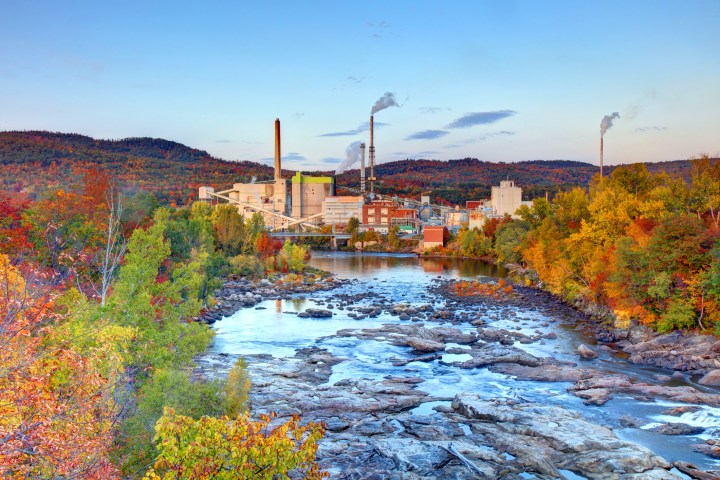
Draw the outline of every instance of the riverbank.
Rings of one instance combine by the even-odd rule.
[[[633,325],[628,328],[617,328],[611,311],[601,306],[580,302],[572,304],[542,289],[512,283],[515,295],[502,300],[522,306],[529,306],[548,312],[549,314],[571,316],[578,322],[582,322],[585,333],[594,337],[597,343],[610,351],[625,354],[629,362],[663,368],[694,377],[701,385],[720,386],[720,340],[716,336],[690,331],[679,331],[663,334],[641,325]],[[444,288],[445,293],[460,301],[463,299],[454,294],[450,288]]]

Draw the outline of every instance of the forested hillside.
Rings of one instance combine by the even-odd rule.
[[[162,205],[185,205],[197,196],[198,186],[206,185],[224,190],[236,182],[250,181],[252,177],[263,180],[272,178],[272,167],[248,161],[230,162],[213,157],[206,152],[163,139],[135,138],[116,140],[97,140],[83,135],[34,131],[0,132],[0,189],[8,191],[26,191],[32,199],[49,187],[70,189],[78,187],[85,172],[89,170],[104,170],[127,189],[140,189],[154,194]],[[455,160],[404,160],[379,164],[376,168],[377,192],[419,197],[420,193],[429,191],[436,203],[462,204],[467,200],[490,197],[490,187],[506,179],[513,180],[524,189],[524,194],[528,199],[571,189],[576,186],[586,186],[598,168],[591,164],[566,160],[536,160],[514,163],[496,163],[470,158]],[[690,162],[680,161],[646,164],[651,173],[666,172],[689,180]],[[336,177],[338,186],[359,187],[359,170],[352,169]],[[333,176],[334,171],[309,172]],[[295,172],[286,170],[283,176],[290,177]],[[607,167],[609,174],[614,167]]]

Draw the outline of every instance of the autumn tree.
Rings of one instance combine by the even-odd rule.
[[[226,417],[203,417],[198,420],[178,414],[172,409],[166,409],[164,415],[157,423],[155,439],[159,452],[155,465],[145,476],[145,480],[165,480],[191,478],[200,480],[249,478],[262,479],[288,478],[289,473],[309,480],[325,478],[328,474],[321,471],[315,457],[319,441],[324,434],[323,426],[316,423],[301,425],[299,416],[294,416],[286,422],[273,428],[269,427],[273,416],[261,415],[260,421],[251,421],[247,412],[234,419]]]
[[[81,478],[97,479],[118,478],[118,473],[108,458],[112,437],[111,430],[118,411],[108,385],[109,376],[101,374],[99,366],[105,352],[101,350],[89,350],[84,355],[67,339],[52,337],[53,325],[63,324],[66,319],[54,311],[55,294],[42,285],[43,276],[37,272],[30,275],[31,281],[25,280],[18,269],[11,265],[7,256],[0,254],[0,317],[3,321],[0,331],[0,475],[7,478]]]

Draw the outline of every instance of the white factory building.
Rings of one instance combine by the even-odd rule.
[[[492,186],[491,191],[491,202],[492,214],[495,216],[503,216],[506,214],[515,217],[515,212],[522,204],[522,189],[516,186],[513,180],[500,181],[500,186]]]

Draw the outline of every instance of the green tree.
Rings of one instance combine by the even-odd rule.
[[[244,253],[254,253],[256,243],[263,234],[265,230],[265,225],[263,216],[260,212],[256,212],[247,220],[247,224],[245,230],[246,234],[243,247]]]
[[[496,238],[494,247],[497,255],[499,263],[520,263],[522,259],[519,248],[524,240],[528,231],[530,230],[530,225],[526,222],[522,220],[516,220],[499,226],[495,233]]]
[[[228,204],[220,204],[214,210],[212,216],[212,223],[215,233],[215,237],[218,248],[223,251],[226,255],[235,255],[240,254],[245,236],[245,222],[243,217],[238,211],[238,207]]]

